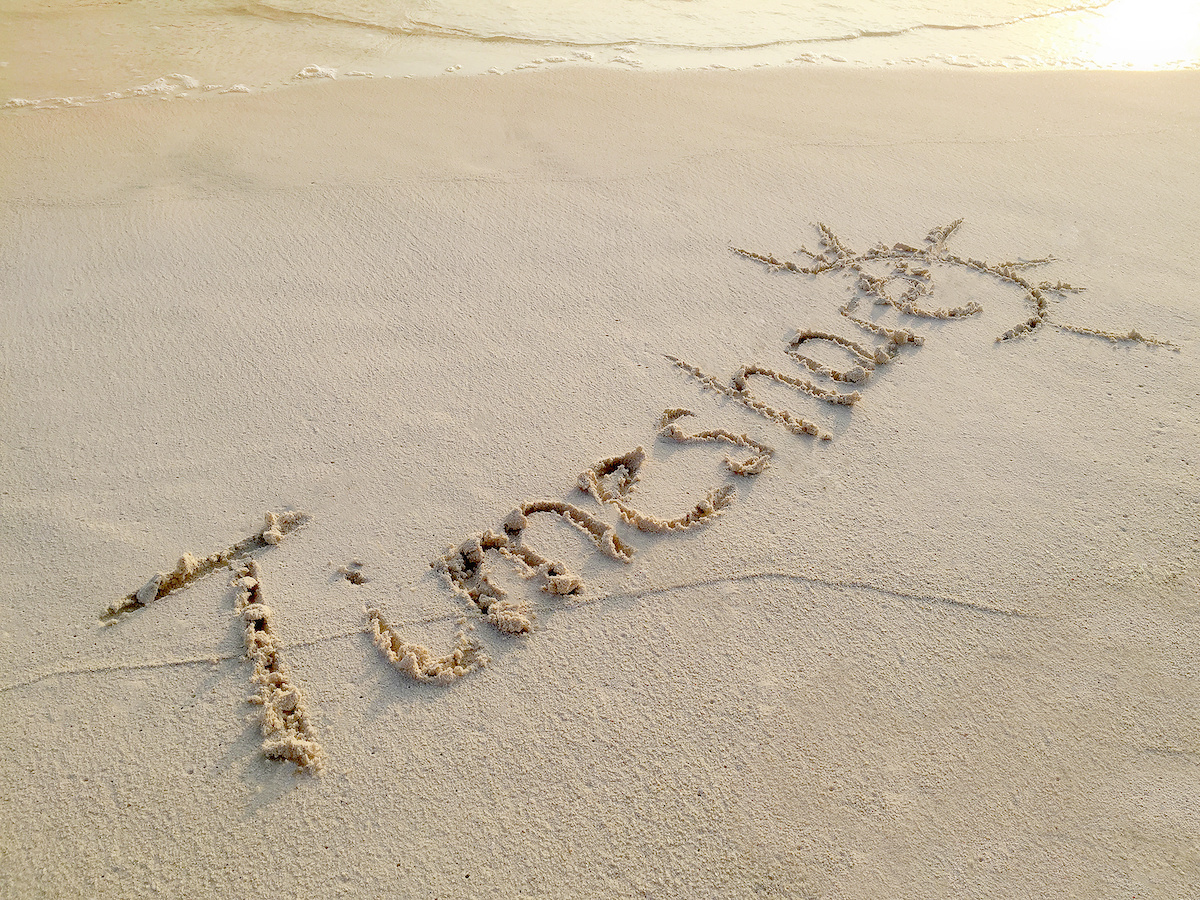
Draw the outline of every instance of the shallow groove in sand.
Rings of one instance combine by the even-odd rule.
[[[869,592],[915,602],[947,606],[979,614],[1009,618],[1035,619],[1043,617],[1015,609],[995,607],[951,596],[901,591],[858,580],[842,580],[779,570],[734,574],[656,587],[652,586],[625,591],[613,591],[593,596],[580,596],[576,602],[542,606],[542,611],[558,611],[599,604],[612,600],[636,599],[648,596],[666,595],[694,588],[718,586],[722,584],[752,582],[759,579],[792,581],[833,588]],[[0,687],[0,695],[29,687],[51,679],[99,674],[128,673],[154,669],[200,665],[213,665],[243,658],[244,653],[226,653],[177,659],[62,669],[43,673]],[[372,634],[371,626],[367,626],[279,644],[280,650],[289,651],[322,645],[333,641]],[[461,612],[455,611],[406,620],[395,624],[396,628],[456,622],[462,618]]]

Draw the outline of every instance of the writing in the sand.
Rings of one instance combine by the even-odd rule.
[[[1028,313],[995,339],[1010,342],[1044,328],[1080,335],[1173,348],[1169,343],[1134,332],[1105,332],[1051,320],[1049,297],[1079,290],[1066,282],[1034,281],[1027,273],[1048,259],[993,264],[954,254],[946,244],[961,222],[931,230],[920,246],[898,243],[856,252],[822,224],[818,252],[800,249],[801,262],[735,248],[734,252],[771,270],[815,277],[828,273],[849,274],[855,281],[855,293],[838,310],[849,326],[848,333],[799,329],[783,348],[793,367],[790,374],[758,363],[742,365],[726,381],[676,357],[666,358],[708,393],[723,396],[789,434],[807,439],[831,440],[833,435],[816,424],[755,394],[753,378],[774,382],[825,403],[852,408],[875,376],[907,348],[921,348],[925,339],[911,328],[886,326],[863,316],[863,305],[885,305],[914,320],[953,320],[981,313],[978,302],[943,308],[930,304],[933,265],[964,267],[1021,289]],[[637,534],[671,535],[709,526],[736,501],[732,481],[716,486],[674,518],[664,519],[637,508],[634,491],[647,461],[641,446],[624,454],[601,460],[578,476],[575,488],[615,514],[617,525],[562,499],[520,502],[496,528],[476,532],[432,562],[448,588],[472,612],[502,635],[523,635],[534,629],[535,614],[526,600],[512,596],[497,582],[502,569],[533,582],[546,594],[564,596],[583,592],[583,579],[533,547],[527,534],[531,517],[543,515],[580,531],[595,551],[627,565],[635,559]],[[261,532],[201,560],[186,553],[172,572],[159,574],[105,611],[108,623],[175,592],[217,569],[232,568],[248,655],[253,664],[265,756],[293,761],[303,771],[318,772],[325,761],[302,692],[290,677],[275,630],[275,614],[264,600],[262,572],[253,557],[307,522],[303,512],[268,513]],[[416,681],[448,684],[489,663],[470,621],[464,616],[452,645],[442,653],[410,640],[376,607],[366,609],[366,629],[392,667]],[[668,408],[658,417],[656,438],[682,446],[727,446],[724,467],[733,480],[757,477],[767,470],[776,451],[765,443],[724,428],[688,429],[696,414],[687,408]],[[353,584],[366,583],[360,561],[338,570]],[[838,367],[822,361],[830,350],[846,361]]]

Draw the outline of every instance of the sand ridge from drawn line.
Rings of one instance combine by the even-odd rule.
[[[675,366],[697,379],[703,388],[726,396],[753,411],[774,424],[780,425],[792,434],[813,436],[821,440],[831,440],[833,435],[816,424],[785,410],[778,409],[754,397],[745,385],[744,378],[740,388],[735,384],[724,384],[714,376],[706,373],[697,367],[671,355],[665,355]]]
[[[724,429],[712,429],[687,435],[678,424],[681,418],[695,417],[696,413],[686,408],[669,408],[662,413],[659,422],[659,435],[681,444],[696,443],[725,442],[751,450],[752,454],[745,461],[739,462],[729,456],[725,457],[724,464],[734,475],[749,476],[760,474],[769,467],[775,448],[750,438],[745,433],[735,434]]]
[[[279,544],[283,538],[309,522],[309,515],[301,511],[286,511],[281,513],[270,512],[264,513],[264,526],[260,531],[223,550],[200,559],[185,551],[172,572],[160,572],[147,581],[142,587],[108,606],[101,615],[101,621],[110,626],[121,617],[182,589],[217,570],[249,556],[256,551]]]
[[[251,680],[259,690],[249,701],[260,706],[260,726],[263,737],[262,750],[266,758],[292,761],[299,770],[311,774],[319,774],[325,764],[325,754],[317,739],[303,694],[289,677],[275,629],[273,611],[264,601],[261,569],[256,559],[249,559],[235,569],[232,584],[237,590],[236,605],[244,626],[244,643],[247,657],[255,664]]]
[[[761,375],[795,388],[820,400],[834,404],[852,406],[861,399],[861,393],[857,391],[844,393],[834,390],[821,388],[810,381],[783,374],[768,367],[755,364],[742,365],[730,379],[735,390],[741,392],[749,392],[748,381],[752,375]],[[861,378],[865,380],[865,373]]]
[[[393,668],[416,681],[446,685],[488,664],[489,660],[477,639],[468,634],[470,627],[462,622],[461,616],[451,614],[440,619],[457,618],[461,625],[450,652],[438,657],[429,648],[405,640],[396,628],[391,625],[378,607],[367,607],[368,632],[376,646]]]
[[[811,329],[798,330],[784,351],[814,373],[842,383],[864,383],[880,362],[877,351],[873,348],[869,349],[854,341],[834,333]],[[856,360],[855,364],[848,369],[840,370],[809,357],[800,351],[801,345],[817,341],[826,342],[847,350]],[[856,392],[855,400],[860,399]]]
[[[599,501],[614,506],[623,522],[642,532],[660,534],[676,531],[684,531],[707,524],[734,502],[734,491],[730,484],[709,490],[704,498],[685,514],[669,520],[642,513],[627,502],[640,476],[640,470],[646,458],[645,450],[640,446],[625,454],[603,460],[579,476],[578,486]],[[615,483],[614,489],[605,485],[606,480]]]

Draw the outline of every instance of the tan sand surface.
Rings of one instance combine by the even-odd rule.
[[[0,605],[0,895],[7,897],[383,897],[1186,898],[1200,881],[1200,499],[1196,449],[1200,444],[1200,74],[766,71],[615,75],[573,71],[487,78],[325,83],[271,94],[7,113],[0,118]]]

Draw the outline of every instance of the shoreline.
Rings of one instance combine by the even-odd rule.
[[[32,102],[51,107],[125,97],[165,98],[225,91],[254,92],[337,75],[389,78],[454,76],[569,67],[663,71],[801,65],[889,68],[910,66],[1024,69],[1193,70],[1200,66],[1200,45],[1187,41],[1200,25],[1197,14],[1132,0],[1112,0],[1055,10],[985,2],[957,11],[889,10],[843,3],[800,18],[777,9],[738,13],[715,3],[694,14],[640,4],[592,15],[557,17],[548,9],[509,10],[516,32],[507,32],[508,16],[491,17],[485,5],[472,13],[434,4],[424,22],[408,19],[404,7],[307,3],[259,4],[236,10],[202,2],[184,10],[149,3],[66,10],[47,16],[19,3],[0,16],[0,27],[14,38],[0,62],[0,103]],[[64,62],[57,64],[38,47],[56,47]],[[108,39],[100,44],[80,39],[93,33]]]
[[[1181,62],[1151,66],[1091,65],[1080,62],[977,60],[963,56],[941,54],[925,58],[886,59],[867,63],[850,61],[835,54],[805,54],[787,62],[734,65],[718,64],[643,69],[641,65],[596,67],[588,60],[554,56],[517,65],[506,71],[493,67],[485,71],[461,72],[462,67],[454,64],[439,72],[395,74],[309,63],[300,66],[292,76],[259,84],[250,78],[242,82],[206,82],[183,72],[163,72],[138,84],[104,91],[47,95],[7,96],[0,105],[0,115],[38,111],[75,109],[124,101],[138,102],[175,100],[210,102],[222,96],[294,91],[328,82],[439,80],[446,78],[488,78],[547,75],[557,72],[584,73],[586,77],[677,75],[771,72],[898,73],[905,75],[927,73],[933,75],[965,71],[972,72],[1054,74],[1062,73],[1134,76],[1187,73],[1200,70],[1200,63]]]

